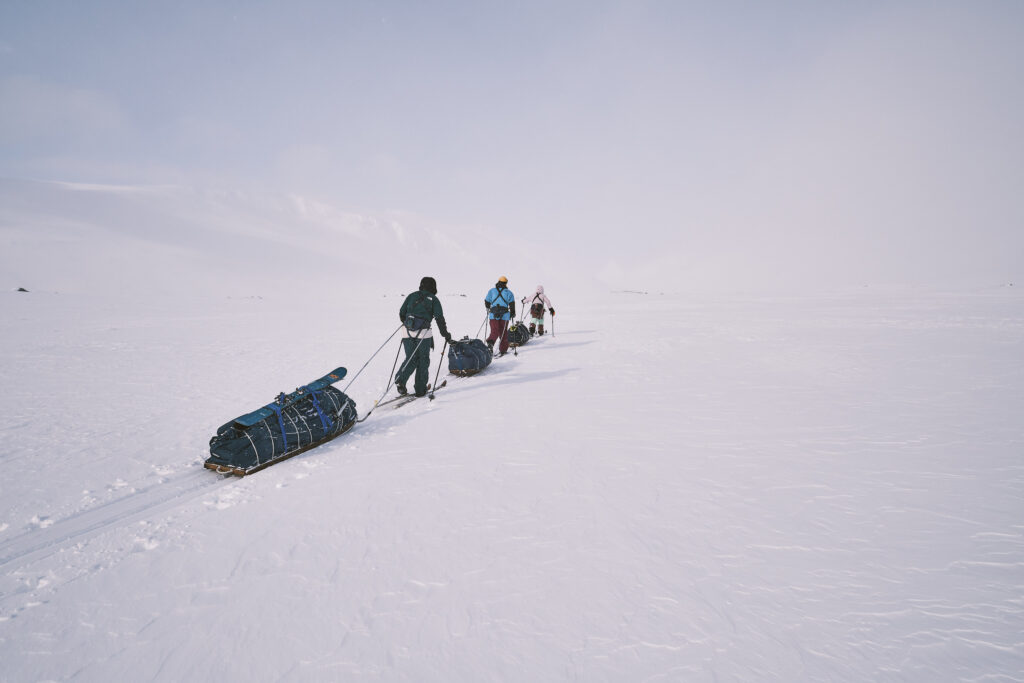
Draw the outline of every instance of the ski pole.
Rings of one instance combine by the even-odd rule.
[[[358,420],[360,423],[366,420],[372,413],[390,389],[391,380],[389,379],[388,385],[380,397],[374,401],[373,405],[362,418]],[[397,368],[398,356],[401,352],[402,346],[400,343],[396,356],[391,373],[393,378],[395,367]]]
[[[409,354],[402,366],[399,370],[399,374],[404,371],[411,361],[415,356],[419,348],[427,337],[422,337],[424,338],[419,338],[419,342],[414,348],[413,352]],[[390,387],[391,381],[397,378],[393,375],[385,392],[385,394]],[[396,365],[397,363],[397,354],[396,356]]]
[[[504,324],[502,334],[501,334],[499,343],[504,342],[507,348],[508,344],[509,346],[508,333],[510,320],[503,320]],[[517,345],[513,347],[514,356],[518,355],[517,349]],[[500,350],[500,344],[499,347]]]
[[[441,357],[439,361],[439,365],[436,373],[434,382],[431,386],[431,390],[429,396],[429,400],[433,401],[434,397],[434,393],[437,387],[437,381],[439,377],[440,370],[444,359],[444,353],[447,348],[448,344],[447,338],[441,352]]]
[[[395,330],[370,358],[366,362],[346,386],[342,393],[347,393],[348,389],[355,380],[365,369],[373,359],[395,335],[404,325],[400,325]]]
[[[478,339],[483,328],[486,324],[488,320],[488,315],[490,314],[485,313],[485,317],[480,327],[476,336]]]
[[[387,386],[380,398],[375,401],[374,408],[380,402],[390,389],[392,383],[395,379],[395,368],[398,364],[398,358],[404,345],[405,344],[399,346]],[[418,349],[422,344],[425,338],[421,338],[411,354],[409,354],[399,371],[399,373],[405,370],[411,360],[415,355]]]
[[[395,377],[395,369],[398,364],[398,358],[403,348],[404,344],[399,346],[387,386],[379,398],[375,400],[373,405],[363,418],[359,419],[359,423],[365,421],[375,409],[390,389],[391,384]],[[413,357],[425,338],[420,338],[419,342],[398,371],[402,372]]]
[[[524,332],[522,320],[514,325],[509,327],[509,333],[511,336],[511,330],[513,326],[516,330],[516,338],[519,339]],[[513,348],[514,356],[518,357],[518,347],[521,345],[517,342],[513,344],[510,339],[510,346]]]

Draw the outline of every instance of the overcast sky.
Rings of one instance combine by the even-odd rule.
[[[725,2],[645,1],[285,2],[134,2],[7,0],[0,4],[0,176],[124,184],[167,183],[302,193],[353,211],[404,210],[456,225],[478,225],[505,239],[539,243],[538,258],[575,258],[575,266],[601,273],[609,283],[656,287],[704,281],[797,281],[830,284],[1011,279],[1021,272],[1024,237],[1024,2]]]

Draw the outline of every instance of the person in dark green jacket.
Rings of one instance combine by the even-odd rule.
[[[405,338],[403,342],[406,358],[395,378],[398,392],[403,395],[408,393],[406,384],[410,376],[415,372],[414,388],[416,397],[426,395],[429,377],[430,351],[434,346],[431,325],[432,320],[436,320],[440,334],[449,344],[452,340],[444,318],[442,306],[436,295],[437,291],[436,281],[431,277],[423,277],[418,291],[407,296],[399,311],[399,315],[404,325]]]

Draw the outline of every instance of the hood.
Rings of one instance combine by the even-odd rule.
[[[539,294],[543,295],[544,293],[544,289],[543,285],[538,285],[536,289],[537,294]]]

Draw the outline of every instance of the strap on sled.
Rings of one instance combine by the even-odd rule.
[[[333,427],[333,424],[328,416],[325,415],[321,408],[318,398],[318,392],[312,390],[310,391],[314,406],[321,421],[322,426],[326,433],[330,431]],[[307,389],[310,387],[303,387]]]
[[[268,406],[276,413],[284,444],[284,450],[287,451],[288,447],[287,435],[282,415],[282,408],[275,403],[273,403]]]

